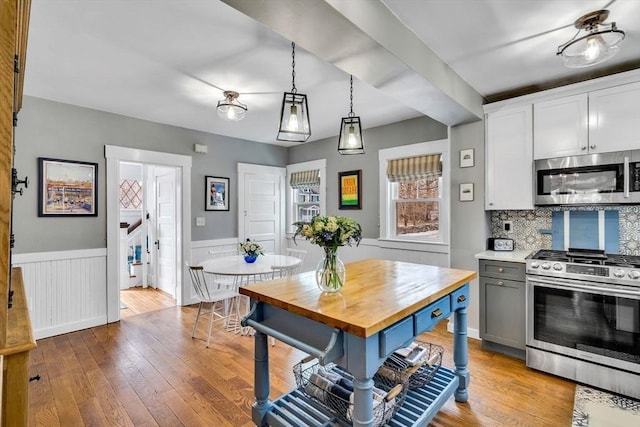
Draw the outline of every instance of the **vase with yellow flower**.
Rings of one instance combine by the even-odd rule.
[[[323,292],[338,292],[343,286],[346,279],[346,273],[344,264],[338,256],[338,248],[345,245],[352,246],[353,244],[358,245],[362,238],[362,230],[360,225],[352,218],[337,216],[313,216],[310,222],[299,221],[294,223],[296,230],[294,237],[294,243],[297,236],[302,236],[323,249],[323,256],[316,269],[316,283]]]

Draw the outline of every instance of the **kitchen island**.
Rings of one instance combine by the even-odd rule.
[[[454,342],[454,371],[442,367],[438,374],[441,378],[423,387],[437,389],[409,391],[407,401],[413,400],[412,411],[403,414],[404,406],[396,415],[399,425],[426,425],[449,397],[454,394],[456,401],[466,402],[469,377],[467,366],[467,341],[466,310],[469,298],[469,281],[476,277],[476,272],[402,262],[374,259],[368,259],[347,264],[347,280],[341,291],[333,294],[322,293],[315,284],[314,271],[267,282],[260,282],[240,288],[240,293],[251,298],[251,311],[243,320],[243,325],[255,328],[255,398],[252,417],[256,425],[297,425],[304,421],[304,413],[299,408],[310,407],[308,402],[290,402],[287,394],[274,402],[269,401],[269,366],[267,337],[272,336],[319,359],[320,364],[335,363],[352,374],[354,378],[353,426],[373,426],[373,377],[379,367],[394,350],[407,345],[422,333],[431,329],[441,320],[455,313]],[[332,425],[330,417],[325,425]]]

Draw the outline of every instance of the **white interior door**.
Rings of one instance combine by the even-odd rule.
[[[175,170],[171,169],[168,171],[164,168],[158,168],[156,179],[156,238],[155,245],[157,253],[156,259],[157,287],[175,297],[177,280],[176,251],[176,190],[175,185],[176,175]]]
[[[238,237],[240,241],[248,238],[257,242],[262,246],[265,252],[276,253],[281,253],[283,239],[284,221],[284,184],[286,173],[285,168],[246,164],[238,164],[238,183],[239,195],[238,199],[239,211],[238,226],[239,224]]]

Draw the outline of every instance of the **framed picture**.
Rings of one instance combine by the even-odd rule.
[[[462,201],[473,201],[474,199],[474,184],[472,183],[462,183],[464,184],[460,184],[459,191],[459,200]]]
[[[361,189],[362,184],[361,180],[362,170],[355,170],[353,171],[339,172],[339,209],[361,209]]]
[[[220,177],[206,176],[205,179],[205,211],[229,211],[229,178]]]
[[[39,163],[38,212],[39,217],[90,216],[97,216],[98,209],[97,202],[97,182],[98,164],[86,162],[46,158],[38,158]]]
[[[460,150],[460,167],[462,168],[469,167],[473,167],[474,165],[474,149],[466,149],[464,150]]]

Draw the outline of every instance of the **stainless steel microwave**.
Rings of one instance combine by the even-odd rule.
[[[640,149],[627,151],[596,154],[590,154],[538,160],[535,161],[535,205],[579,205],[640,203]]]

